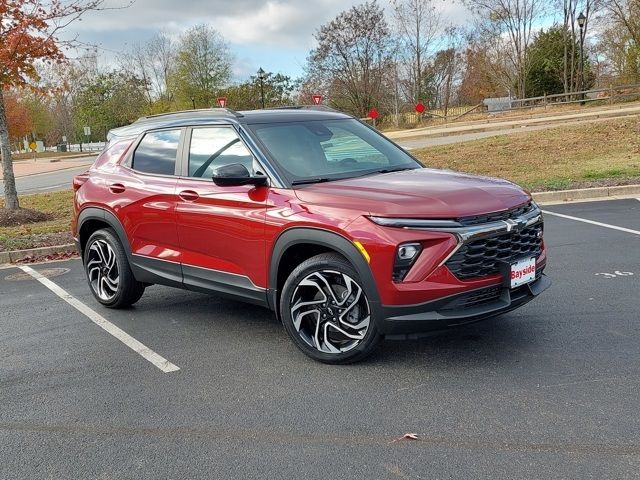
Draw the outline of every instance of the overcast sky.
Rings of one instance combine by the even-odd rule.
[[[322,25],[353,5],[361,2],[357,0],[299,0],[277,1],[249,0],[136,0],[132,6],[126,9],[104,11],[87,14],[82,21],[74,24],[69,34],[77,34],[80,41],[99,45],[102,67],[112,61],[116,53],[128,49],[132,44],[144,42],[161,29],[176,36],[193,25],[200,23],[209,23],[225,37],[235,55],[234,78],[242,81],[262,67],[267,71],[280,72],[296,77],[300,75],[309,49],[313,47],[313,33]],[[469,15],[461,4],[452,0],[434,0],[447,22],[459,24],[467,20]],[[124,5],[128,0],[107,0],[109,6]],[[378,0],[388,13],[390,9],[390,0]]]

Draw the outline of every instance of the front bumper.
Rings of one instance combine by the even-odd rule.
[[[426,333],[447,328],[476,322],[511,311],[527,303],[551,286],[551,280],[543,273],[538,279],[531,283],[512,290],[501,284],[470,291],[417,305],[407,306],[380,306],[378,314],[378,330],[388,338],[403,338],[418,337]]]

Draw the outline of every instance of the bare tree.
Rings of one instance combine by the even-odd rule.
[[[564,60],[563,65],[564,79],[564,89],[565,93],[572,93],[581,88],[581,77],[584,65],[576,65],[576,60],[578,56],[576,53],[576,45],[584,44],[593,17],[602,5],[602,0],[560,0],[563,15],[564,49]],[[584,17],[584,24],[581,30],[578,25],[578,17],[582,14]]]
[[[329,94],[330,102],[338,107],[359,115],[364,115],[371,107],[375,106],[383,99],[385,88],[385,79],[392,78],[393,72],[392,51],[390,29],[384,17],[384,13],[375,0],[354,7],[339,14],[335,19],[320,27],[315,35],[318,45],[310,54],[307,65],[307,82],[321,87],[323,91]]]
[[[157,102],[161,102],[161,108],[167,108],[174,98],[170,83],[171,77],[175,67],[176,55],[176,47],[175,43],[166,32],[161,31],[153,36],[147,43],[134,45],[130,52],[123,55],[120,59],[121,68],[142,79],[146,86],[147,99],[150,106]]]
[[[635,45],[636,48],[640,48],[640,0],[604,0],[604,6],[608,12],[619,26],[626,30]]]
[[[602,16],[606,23],[606,27],[601,34],[601,47],[606,52],[613,67],[614,73],[623,82],[635,83],[640,81],[640,0],[603,0],[603,7],[607,14]]]
[[[394,25],[397,32],[399,43],[399,54],[403,67],[407,70],[408,84],[406,95],[410,101],[415,102],[423,100],[424,70],[429,55],[438,36],[441,31],[442,16],[436,9],[434,0],[392,0],[394,21]]]
[[[503,53],[508,64],[512,68],[518,97],[524,98],[526,90],[526,80],[529,64],[528,50],[533,40],[537,22],[543,14],[547,3],[542,0],[462,0],[470,9],[479,16],[478,26],[485,36],[489,36],[496,42],[504,46]]]

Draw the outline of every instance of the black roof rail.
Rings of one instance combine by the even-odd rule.
[[[292,105],[288,106],[271,107],[268,109],[273,110],[314,110],[321,111],[340,112],[337,110],[332,108],[325,105]]]
[[[195,113],[222,113],[233,116],[239,118],[245,116],[240,113],[228,108],[207,108],[205,109],[195,109],[167,112],[140,117],[135,123],[147,120],[165,117],[175,115]]]

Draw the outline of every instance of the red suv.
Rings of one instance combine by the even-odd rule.
[[[368,355],[382,337],[409,338],[434,330],[473,322],[518,308],[545,290],[551,283],[543,273],[546,262],[541,211],[528,194],[511,182],[424,168],[407,152],[365,124],[343,113],[305,108],[239,112],[217,109],[173,113],[143,118],[128,126],[110,131],[108,145],[88,172],[74,178],[76,216],[72,228],[82,257],[91,291],[99,303],[112,308],[126,307],[139,300],[147,286],[158,284],[225,295],[275,310],[294,343],[311,358],[328,363],[350,363]]]

